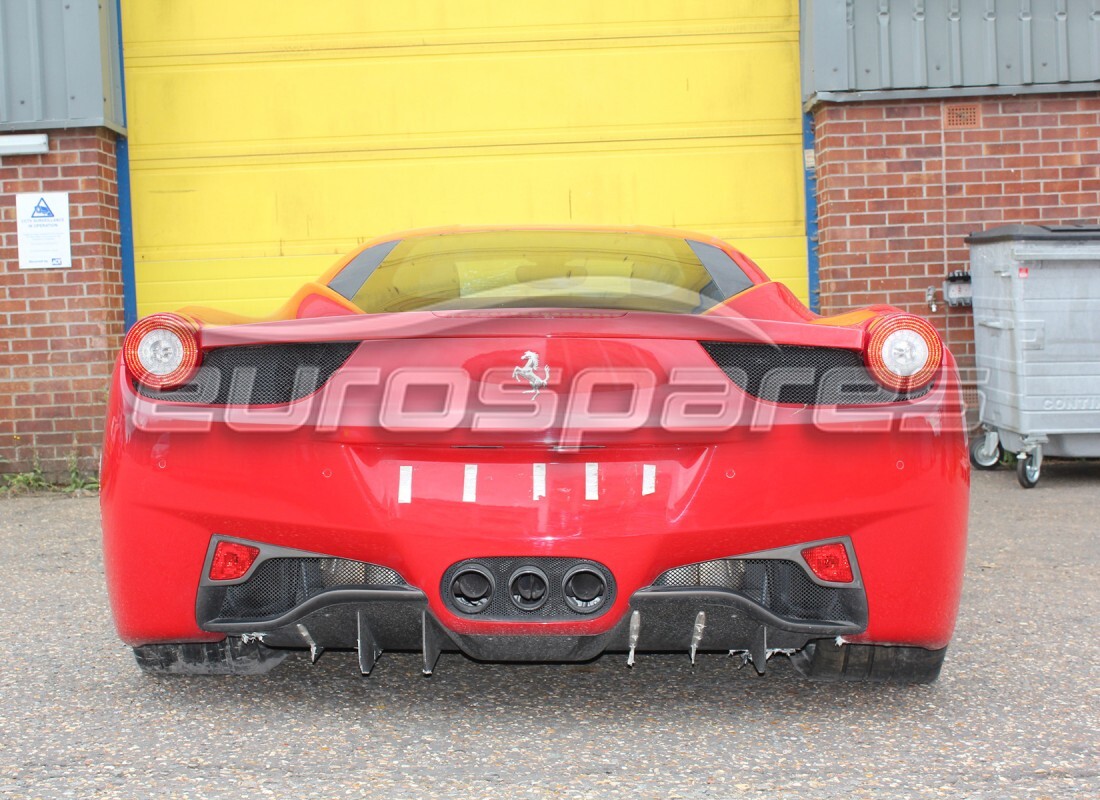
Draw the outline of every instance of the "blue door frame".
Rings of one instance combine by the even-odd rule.
[[[137,319],[135,262],[133,236],[132,201],[128,139],[124,136],[119,136],[116,141],[116,176],[118,192],[121,274],[123,294],[124,325],[127,332]],[[128,121],[126,108],[126,89],[123,46],[121,0],[116,0],[118,31],[119,61],[123,126],[128,129]]]
[[[820,312],[820,290],[818,248],[818,222],[814,119],[812,114],[807,113],[803,115],[803,155],[806,228],[808,263],[808,291],[811,311]]]

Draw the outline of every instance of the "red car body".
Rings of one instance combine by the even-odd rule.
[[[753,284],[702,315],[587,308],[511,308],[364,314],[317,284],[298,294],[279,319],[247,322],[197,310],[182,314],[197,324],[201,353],[304,343],[349,343],[350,353],[316,391],[285,403],[184,402],[141,389],[121,358],[112,379],[103,464],[102,499],[106,573],[117,632],[136,651],[183,664],[182,645],[208,643],[230,662],[244,651],[224,649],[226,636],[266,649],[358,647],[365,673],[383,649],[421,649],[429,672],[440,650],[460,650],[477,658],[575,660],[610,650],[738,650],[761,671],[774,652],[803,653],[803,671],[822,671],[827,648],[939,652],[932,679],[955,625],[961,587],[967,522],[968,466],[958,377],[946,351],[929,388],[912,397],[851,405],[788,402],[756,396],[729,379],[710,351],[732,344],[863,354],[874,321],[897,311],[881,306],[833,319],[817,317],[730,246],[703,237],[645,230],[644,235],[687,238],[721,247]],[[272,558],[306,557],[311,569],[347,562],[377,566],[400,578],[384,585],[338,585],[296,597],[295,613],[225,621],[226,587],[209,578],[218,541],[236,542],[263,552],[246,577]],[[687,566],[738,558],[736,570],[758,569],[776,553],[805,572],[813,587],[851,593],[853,618],[809,620],[724,595],[702,578],[679,590],[657,579]],[[559,566],[592,564],[606,583],[596,613],[500,613],[472,613],[455,585],[457,564],[487,565],[495,596],[506,593],[504,572],[527,560],[549,577],[547,592],[560,593]],[[823,543],[841,543],[853,568],[852,588],[818,578],[800,552]],[[522,365],[526,353],[537,353],[546,385],[534,392]],[[356,257],[354,253],[334,268],[327,283]]]

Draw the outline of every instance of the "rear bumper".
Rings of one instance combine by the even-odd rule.
[[[525,635],[459,633],[443,626],[430,610],[426,593],[403,582],[398,574],[372,566],[252,543],[262,554],[244,577],[231,583],[202,579],[195,612],[200,626],[207,631],[258,639],[268,646],[311,650],[356,649],[370,662],[381,650],[423,651],[425,672],[430,672],[440,651],[457,650],[481,660],[558,661],[588,660],[606,651],[705,651],[744,652],[761,669],[774,651],[801,649],[810,639],[858,634],[866,628],[868,607],[855,560],[853,582],[827,583],[815,579],[795,550],[785,549],[676,569],[629,596],[628,613],[602,633]],[[562,603],[562,577],[571,567],[590,566],[592,562],[563,559],[556,573],[545,558],[506,559],[504,575],[518,567],[542,569],[550,576],[547,602],[534,611],[518,608],[506,597],[496,596],[490,608],[515,617],[533,619],[538,614],[579,619],[580,614]],[[506,595],[505,580],[498,574],[495,590]],[[836,542],[852,552],[850,541]],[[446,574],[440,590],[445,593],[448,582]]]
[[[489,661],[585,661],[609,652],[698,652],[745,653],[760,671],[774,652],[801,650],[810,640],[856,634],[863,628],[859,622],[799,621],[781,618],[744,596],[722,591],[681,589],[645,589],[630,598],[629,613],[607,632],[588,635],[500,635],[460,634],[443,627],[429,610],[426,597],[418,590],[345,592],[318,599],[275,621],[253,623],[216,621],[205,624],[207,630],[258,639],[270,647],[309,649],[318,654],[325,650],[421,651],[425,672],[430,674],[441,651],[461,652],[472,658]]]
[[[699,610],[709,610],[705,642],[717,649],[751,649],[766,630],[769,649],[824,635],[844,635],[847,641],[943,648],[951,638],[960,595],[966,531],[968,471],[964,437],[956,418],[957,388],[948,380],[923,399],[904,404],[905,418],[874,431],[809,425],[796,409],[779,407],[767,431],[738,426],[706,442],[609,446],[565,454],[530,445],[481,450],[419,444],[399,446],[303,430],[253,435],[219,422],[203,433],[141,431],[132,421],[133,390],[116,374],[106,437],[102,497],[106,570],[113,613],[120,635],[129,644],[215,640],[228,633],[266,633],[289,646],[303,646],[298,624],[331,626],[336,647],[368,607],[367,621],[379,642],[389,642],[381,617],[397,614],[403,621],[390,649],[424,649],[425,630],[439,630],[444,645],[481,658],[573,658],[628,646],[631,612],[644,615],[638,649],[685,649]],[[216,534],[382,565],[399,573],[418,595],[380,601],[349,598],[270,629],[231,630],[199,620],[199,588],[211,540]],[[867,612],[866,624],[855,630],[790,630],[730,597],[704,598],[648,589],[660,573],[687,564],[815,542],[845,536],[860,567]],[[598,615],[573,620],[497,621],[458,615],[441,599],[440,582],[448,567],[465,559],[512,556],[590,559],[608,567],[618,588],[614,601]],[[545,497],[532,495],[533,465],[545,464]],[[477,465],[476,501],[464,497],[467,467]],[[403,466],[412,474],[412,502],[402,497]],[[595,464],[595,498],[585,485]]]

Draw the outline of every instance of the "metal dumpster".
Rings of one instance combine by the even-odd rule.
[[[1017,454],[1017,477],[1027,489],[1038,483],[1043,456],[1100,457],[1100,227],[1066,227],[1013,225],[998,227],[969,236],[979,394],[979,415],[985,434],[971,442],[971,461],[978,468],[995,468],[1005,451]]]

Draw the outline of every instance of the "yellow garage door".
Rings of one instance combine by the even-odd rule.
[[[797,0],[531,0],[437,0],[418,2],[262,0],[123,0],[123,26],[130,139],[138,306],[141,314],[192,304],[213,304],[244,313],[265,313],[357,243],[396,230],[437,225],[535,223],[645,224],[699,230],[733,241],[804,298],[807,290],[802,191]]]

